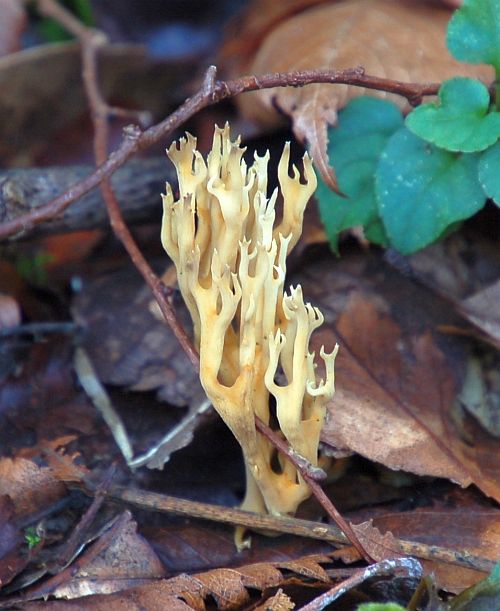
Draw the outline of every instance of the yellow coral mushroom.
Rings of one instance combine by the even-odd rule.
[[[196,149],[196,139],[190,135],[170,147],[167,153],[177,169],[180,199],[176,200],[168,183],[163,200],[162,244],[177,268],[179,286],[193,320],[195,341],[200,357],[200,378],[205,392],[242,447],[247,471],[247,491],[242,507],[246,510],[279,514],[292,513],[309,494],[308,486],[291,463],[279,456],[269,442],[255,430],[255,414],[268,424],[274,403],[280,432],[296,452],[317,466],[319,439],[326,403],[334,393],[334,361],[336,349],[331,353],[319,352],[325,366],[325,381],[316,382],[314,355],[308,349],[310,334],[324,321],[321,312],[304,301],[301,286],[291,287],[289,295],[283,292],[287,256],[301,235],[305,206],[318,184],[308,154],[303,157],[304,182],[293,165],[293,178],[289,176],[289,143],[285,146],[278,168],[278,178],[283,201],[282,221],[274,228],[278,187],[268,198],[267,191],[269,153],[262,157],[256,155],[252,166],[247,169],[239,139],[232,143],[227,124],[224,129],[215,128],[212,150],[205,161]]]

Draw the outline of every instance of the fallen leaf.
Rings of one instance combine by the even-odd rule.
[[[345,69],[362,65],[366,74],[408,82],[439,82],[454,76],[471,76],[490,82],[494,77],[490,67],[468,65],[454,60],[445,47],[445,33],[451,10],[407,0],[349,0],[345,2],[321,5],[294,16],[279,25],[269,33],[248,65],[248,72],[256,74],[314,69]],[[282,123],[278,111],[292,118],[294,132],[299,140],[305,141],[325,182],[331,184],[332,174],[327,155],[327,127],[336,123],[337,113],[352,97],[367,94],[366,89],[345,85],[316,84],[301,88],[267,89],[239,96],[237,102],[244,116],[267,127]],[[410,105],[403,97],[371,90],[368,94],[392,100],[406,112]]]
[[[464,550],[473,555],[494,561],[500,558],[500,511],[473,506],[462,509],[450,509],[442,508],[438,510],[419,509],[409,512],[382,514],[373,519],[373,525],[382,532],[390,531],[397,538],[445,548],[453,550]],[[482,572],[442,562],[426,560],[422,562],[427,572],[434,572],[439,587],[455,594],[485,578],[487,574]]]
[[[81,610],[132,610],[147,609],[153,611],[167,609],[187,611],[187,609],[206,610],[205,599],[212,596],[220,610],[241,609],[242,605],[250,601],[249,589],[264,590],[268,588],[277,587],[291,574],[318,579],[323,583],[329,583],[330,579],[321,564],[332,562],[328,555],[317,555],[306,557],[290,562],[262,563],[243,566],[237,569],[218,569],[194,575],[183,574],[167,580],[160,580],[155,583],[129,589],[120,593],[82,598],[67,602],[53,601],[45,604],[44,608]],[[39,603],[27,603],[25,609],[40,609]]]
[[[469,357],[462,387],[454,406],[454,414],[459,422],[463,416],[460,410],[465,410],[474,417],[487,432],[500,440],[500,405],[499,401],[500,395],[500,354],[488,348],[484,350],[478,349],[477,353]]]
[[[165,323],[159,320],[150,312],[151,292],[145,287],[136,272],[128,268],[85,282],[83,289],[73,303],[74,320],[86,328],[84,347],[99,375],[100,381],[105,384],[128,386],[134,390],[143,391],[159,389],[159,396],[173,405],[183,406],[202,401],[205,396],[197,377],[183,351],[178,349],[178,344],[173,334]],[[175,308],[182,322],[189,328],[187,311],[179,299],[175,297]]]
[[[462,387],[468,359],[477,347],[475,340],[439,333],[441,326],[454,325],[460,320],[446,301],[441,300],[407,278],[380,264],[379,257],[365,254],[342,257],[341,261],[325,258],[293,277],[293,281],[304,285],[311,300],[324,314],[326,323],[312,336],[312,347],[318,352],[322,343],[328,348],[339,342],[340,348],[336,363],[336,393],[328,408],[327,418],[322,433],[322,441],[337,449],[355,452],[392,469],[450,479],[464,487],[474,482],[486,495],[500,499],[499,442],[468,417],[458,426],[453,420],[453,406]]]
[[[239,13],[231,19],[226,29],[226,38],[221,50],[218,63],[226,70],[235,75],[240,75],[247,72],[249,62],[263,40],[276,26],[288,18],[314,6],[328,2],[333,0],[282,0],[281,2],[271,3],[266,0],[253,0]]]
[[[116,592],[135,586],[153,579],[157,580],[165,575],[165,569],[155,553],[147,541],[137,533],[137,524],[131,520],[119,533],[118,537],[90,563],[76,573],[72,579],[55,590],[52,595],[58,598],[75,598],[86,595]]]
[[[450,366],[429,333],[406,339],[397,324],[384,312],[379,310],[380,305],[367,295],[354,294],[345,313],[337,320],[335,336],[341,347],[336,365],[337,393],[329,408],[327,422],[322,434],[322,440],[340,448],[346,447],[393,469],[403,469],[417,474],[445,477],[464,486],[474,483],[484,492],[493,498],[500,499],[499,479],[486,466],[482,467],[480,456],[485,449],[478,437],[471,446],[460,439],[449,417],[457,391],[457,384]]]
[[[481,337],[497,348],[500,346],[500,324],[497,305],[500,298],[500,254],[497,237],[498,226],[486,220],[487,231],[478,232],[473,230],[460,231],[408,257],[400,257],[394,253],[387,256],[387,261],[403,272],[412,275],[436,293],[451,301],[457,312],[480,331]]]
[[[292,536],[268,537],[256,533],[252,534],[252,548],[237,552],[234,543],[234,530],[211,522],[192,520],[185,523],[175,522],[170,526],[160,528],[146,525],[141,531],[148,539],[169,573],[206,571],[222,566],[232,568],[259,562],[293,562],[306,555],[328,553],[331,549],[330,544]]]
[[[66,487],[56,479],[49,468],[40,466],[29,460],[22,458],[11,458],[5,457],[0,459],[0,495],[8,495],[14,504],[16,517],[38,513],[42,508],[52,504],[66,494]]]

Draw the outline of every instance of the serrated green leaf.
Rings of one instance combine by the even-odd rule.
[[[406,611],[405,608],[398,604],[394,603],[362,603],[357,609],[357,611]]]
[[[437,103],[424,104],[414,109],[406,118],[406,126],[415,134],[421,138],[449,151],[458,152],[476,152],[484,150],[496,142],[500,135],[500,112],[493,111],[489,113],[490,97],[488,90],[484,84],[471,78],[457,77],[444,82],[439,91],[439,99]]]
[[[500,71],[500,0],[464,0],[462,7],[455,11],[448,25],[446,42],[451,54],[458,60],[471,63],[482,63],[494,65],[497,75]]]
[[[496,204],[500,206],[500,142],[497,142],[494,146],[483,152],[480,158],[478,168],[479,176],[479,180],[487,196],[492,199]]]
[[[354,226],[362,225],[367,239],[379,245],[387,245],[387,239],[383,225],[379,218],[374,189],[374,175],[380,154],[389,137],[404,124],[401,112],[393,103],[371,97],[359,97],[352,100],[339,114],[337,127],[329,129],[328,156],[335,170],[341,191],[346,194],[346,199],[331,191],[320,179],[316,194],[319,204],[320,215],[325,227],[332,249],[337,253],[338,245],[338,236],[341,231]]]
[[[376,192],[379,211],[391,243],[396,249],[405,254],[414,252],[437,240],[451,224],[470,217],[484,205],[486,198],[478,179],[478,155],[472,154],[463,155],[447,152],[419,138],[403,127],[390,138],[381,156],[376,175]]]

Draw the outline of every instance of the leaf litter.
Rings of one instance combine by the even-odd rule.
[[[335,475],[339,483],[350,481],[350,517],[369,538],[373,555],[381,559],[398,556],[397,538],[468,551],[485,559],[493,559],[498,550],[498,511],[484,495],[475,505],[462,496],[453,507],[435,507],[443,486],[458,490],[443,479],[475,485],[489,496],[498,496],[498,443],[493,438],[489,420],[466,408],[465,415],[456,408],[458,398],[464,403],[463,381],[472,357],[479,361],[486,380],[479,395],[496,395],[486,366],[492,353],[470,356],[475,338],[470,334],[451,336],[450,329],[464,329],[464,315],[495,341],[494,319],[487,306],[496,282],[494,274],[453,299],[458,314],[410,280],[389,274],[380,257],[348,253],[341,262],[306,250],[291,281],[301,280],[317,304],[323,303],[328,315],[327,339],[343,336],[344,344],[337,374],[338,394],[329,411],[330,424],[322,438],[332,452],[367,456],[371,462],[349,457]],[[23,575],[35,575],[34,567],[54,560],[56,545],[68,538],[88,504],[74,484],[118,459],[118,478],[126,483],[168,491],[173,479],[186,479],[185,494],[231,504],[241,491],[241,471],[235,466],[221,484],[228,461],[238,462],[237,454],[215,453],[227,442],[218,434],[201,436],[195,426],[186,443],[190,446],[174,454],[162,477],[139,469],[133,476],[121,461],[110,435],[89,399],[76,384],[72,370],[72,346],[58,337],[53,342],[38,337],[15,352],[18,361],[2,370],[1,407],[1,443],[5,453],[0,462],[0,579],[15,593],[27,593]],[[337,559],[348,550],[332,553],[325,544],[280,537],[275,545],[262,535],[254,534],[254,550],[230,557],[231,530],[200,522],[160,518],[143,509],[134,512],[134,520],[107,503],[68,568],[81,566],[77,574],[62,573],[62,582],[47,592],[58,597],[88,597],[64,601],[21,603],[24,608],[132,609],[137,608],[202,609],[214,604],[223,609],[247,607],[259,599],[262,605],[287,604],[309,591],[309,600],[350,573]],[[84,343],[92,350],[93,363],[129,427],[133,441],[146,450],[152,437],[139,438],[149,428],[171,427],[178,418],[179,407],[196,405],[195,377],[180,355],[179,348],[146,313],[149,297],[136,288],[126,293],[130,281],[118,282],[113,275],[99,300],[100,285],[91,296],[87,286],[75,303],[75,317],[95,335]],[[485,575],[450,565],[431,563],[426,568],[437,572],[439,586],[455,592]],[[405,471],[400,477],[414,478],[416,488],[435,491],[420,495],[383,484],[369,472],[384,465]],[[288,26],[284,18],[300,12],[303,2],[288,2],[260,40]],[[111,530],[118,514],[124,519],[116,537],[86,564],[84,555]],[[164,552],[173,549],[175,540],[182,549],[192,548],[194,562],[179,557],[169,566]],[[322,120],[317,115],[321,98],[318,93],[313,121],[327,121],[343,102],[333,99]],[[48,539],[37,542],[36,528],[28,538],[23,529],[26,524],[48,526]],[[415,20],[401,20],[419,34],[425,8],[412,6]],[[308,109],[301,97],[290,100],[278,104],[299,113]],[[371,482],[370,495],[362,499],[363,480],[356,475],[356,464]],[[213,474],[203,488],[193,475],[205,468]],[[355,65],[363,61],[364,35],[360,30]],[[371,3],[390,7],[396,20],[403,9],[388,1]],[[429,32],[433,33],[436,12],[425,13]],[[411,590],[407,583],[399,600],[406,605]],[[159,390],[168,403],[159,404],[151,392]],[[155,409],[169,414],[159,427]],[[166,577],[186,569],[202,574]],[[321,512],[310,506],[303,509],[317,518]],[[325,4],[307,13],[336,8]],[[25,293],[17,298],[22,308],[26,304]],[[345,1],[345,10],[361,3]],[[408,471],[440,480],[407,475]],[[419,80],[418,75],[407,72],[407,79]],[[441,74],[424,79],[441,80]],[[107,325],[99,325],[107,313]]]

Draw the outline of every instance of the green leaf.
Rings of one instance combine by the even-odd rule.
[[[338,236],[341,231],[354,226],[363,225],[366,238],[375,244],[386,245],[387,239],[383,226],[379,218],[374,189],[374,175],[380,154],[391,135],[403,125],[403,119],[401,113],[395,105],[389,102],[371,97],[359,97],[354,99],[339,113],[338,126],[329,130],[329,139],[328,154],[336,173],[341,191],[346,194],[346,199],[333,192],[320,179],[316,194],[319,204],[320,215],[333,250],[338,253]]]
[[[485,85],[474,79],[458,77],[444,82],[439,91],[439,102],[421,105],[408,115],[406,122],[407,127],[416,135],[440,147],[450,151],[473,152],[482,151],[495,143],[500,136],[500,112],[493,111],[489,113],[490,97],[488,90]]]
[[[405,608],[398,604],[394,603],[364,603],[357,607],[357,611],[406,611]]]
[[[500,70],[500,0],[464,0],[463,6],[456,11],[448,24],[447,37],[447,46],[452,55],[457,59],[464,62],[492,64],[499,75]]]
[[[478,169],[479,173],[479,180],[488,197],[494,200],[496,204],[500,206],[500,142],[497,142],[496,144],[484,152],[480,157]]]
[[[392,136],[381,156],[376,175],[376,189],[379,211],[384,223],[391,244],[402,253],[407,254],[414,252],[437,240],[450,225],[471,216],[484,205],[486,198],[478,179],[478,155],[464,155],[447,152],[432,145],[419,138],[403,127]]]

